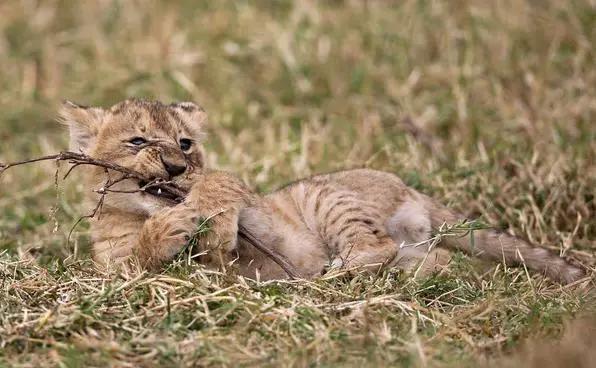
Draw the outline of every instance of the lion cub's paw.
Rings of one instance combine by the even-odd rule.
[[[146,221],[141,232],[139,242],[136,253],[142,265],[151,268],[155,268],[160,266],[164,263],[171,260],[185,248],[189,240],[197,228],[196,220],[192,215],[192,211],[183,205],[179,205],[174,207],[163,210],[156,214]]]
[[[214,217],[210,218],[207,224],[208,228],[204,235],[201,236],[200,241],[201,247],[208,250],[215,249],[220,249],[227,252],[234,250],[236,248],[237,234],[238,229],[237,218],[235,221],[226,216],[223,213]]]
[[[205,227],[193,235],[193,241],[196,247],[191,250],[195,254],[201,254],[199,261],[203,264],[218,268],[224,267],[235,258],[234,251],[237,245],[237,233],[238,229],[237,220],[237,216],[233,216],[225,215],[223,212],[213,216],[208,217],[207,220],[203,219],[199,219],[199,223],[205,223]]]

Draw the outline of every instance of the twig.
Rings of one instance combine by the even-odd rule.
[[[7,169],[18,166],[43,161],[67,161],[73,165],[64,176],[64,179],[68,177],[74,168],[84,165],[100,167],[118,172],[124,175],[113,181],[109,180],[101,191],[108,191],[107,189],[119,182],[128,179],[137,179],[142,180],[147,179],[143,175],[131,169],[106,161],[90,157],[90,156],[80,153],[66,151],[53,155],[43,156],[38,158],[14,162],[7,164],[0,163],[0,177]],[[186,191],[172,182],[155,179],[138,190],[143,191],[150,188],[158,187],[176,196],[179,202],[187,195]]]
[[[106,195],[111,192],[126,193],[143,192],[151,188],[158,188],[165,192],[169,192],[173,197],[172,200],[176,202],[182,202],[188,193],[184,189],[169,181],[165,181],[161,179],[152,180],[138,190],[132,191],[121,191],[110,189],[113,185],[127,179],[133,179],[144,180],[147,178],[135,171],[113,163],[93,158],[85,154],[66,151],[58,154],[45,156],[37,158],[5,164],[0,163],[0,176],[8,169],[17,166],[44,161],[67,161],[73,165],[67,172],[63,178],[67,178],[74,169],[79,166],[88,165],[105,168],[108,175],[108,178],[104,186],[96,191],[101,196],[97,205],[91,214],[82,217],[73,225],[73,230],[83,219],[95,217],[100,211]],[[285,257],[276,251],[265,246],[247,229],[239,223],[239,236],[260,251],[269,257],[285,271],[292,280],[300,277],[295,268]],[[110,179],[108,169],[121,173],[122,176],[114,180]],[[72,232],[69,233],[69,239]]]
[[[78,165],[84,164],[102,167],[121,172],[132,176],[132,177],[140,175],[131,170],[109,162],[93,158],[84,154],[66,151],[58,154],[44,156],[37,158],[14,162],[7,164],[0,164],[0,175],[8,169],[12,167],[36,162],[53,160],[60,161],[72,161],[73,164]]]

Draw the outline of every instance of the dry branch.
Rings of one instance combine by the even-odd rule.
[[[113,163],[93,158],[84,154],[66,151],[58,154],[45,156],[6,164],[0,163],[0,176],[8,169],[14,167],[42,161],[66,161],[73,165],[67,172],[63,178],[67,178],[74,168],[87,165],[105,168],[108,178],[103,187],[94,191],[101,195],[97,206],[90,215],[84,216],[77,221],[75,225],[85,218],[92,218],[97,215],[103,203],[104,198],[109,192],[132,193],[143,191],[155,195],[154,191],[147,191],[150,189],[160,189],[159,193],[168,194],[168,198],[178,203],[182,202],[187,195],[187,191],[171,182],[160,179],[156,179],[149,182],[137,190],[133,191],[120,191],[109,189],[114,185],[126,179],[130,179],[147,180],[143,175],[135,171]],[[295,279],[300,277],[295,268],[285,257],[274,250],[266,247],[247,229],[239,223],[239,236],[275,262],[287,273],[290,278]],[[123,175],[114,180],[110,178],[108,170],[113,170]]]

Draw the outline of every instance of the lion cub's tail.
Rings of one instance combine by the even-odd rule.
[[[460,231],[461,235],[444,236],[439,245],[452,249],[464,251],[465,253],[498,262],[503,262],[507,265],[525,265],[530,269],[543,273],[550,278],[561,283],[567,284],[580,279],[585,276],[585,271],[571,264],[564,259],[543,248],[535,246],[517,237],[489,229],[472,230],[472,234],[466,231]],[[436,230],[445,224],[450,225],[461,223],[465,217],[451,210],[426,196],[426,208],[430,215],[432,228]]]

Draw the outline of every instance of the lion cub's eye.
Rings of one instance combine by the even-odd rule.
[[[180,142],[180,147],[183,151],[187,151],[191,148],[192,144],[192,142],[190,139],[182,138],[184,139],[180,139],[179,144]]]
[[[146,143],[147,142],[146,139],[145,139],[141,137],[136,137],[132,139],[129,142],[134,145],[139,146]]]

